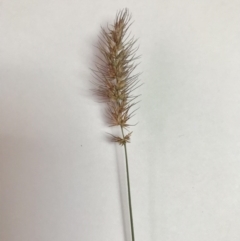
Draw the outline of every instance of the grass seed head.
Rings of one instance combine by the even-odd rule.
[[[135,56],[137,48],[134,47],[136,42],[134,38],[130,38],[129,33],[129,28],[131,24],[131,18],[128,9],[123,9],[117,13],[114,24],[106,30],[102,28],[101,35],[99,38],[99,43],[98,48],[102,56],[98,58],[102,61],[98,64],[96,64],[96,70],[93,70],[96,81],[97,87],[95,91],[102,100],[108,103],[108,108],[107,113],[110,126],[118,126],[125,129],[131,125],[128,122],[132,115],[133,111],[129,110],[137,103],[134,102],[136,98],[132,93],[138,86],[139,81],[138,76],[140,75],[132,75],[132,73],[136,67],[135,61],[138,57]],[[121,137],[113,136],[113,141],[117,142],[122,145],[123,145],[130,141],[130,136],[132,132],[131,132]]]

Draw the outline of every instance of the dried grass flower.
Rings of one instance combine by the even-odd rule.
[[[133,95],[132,92],[139,87],[139,74],[132,74],[138,64],[133,63],[140,57],[135,55],[138,48],[134,47],[136,41],[128,32],[131,25],[131,16],[126,8],[125,9],[118,12],[114,24],[106,29],[102,28],[101,35],[99,38],[99,43],[97,47],[102,55],[98,57],[99,61],[96,65],[96,69],[93,71],[96,82],[94,82],[97,86],[95,92],[101,99],[103,101],[107,103],[107,115],[110,126],[119,126],[123,129],[128,132],[121,137],[119,136],[113,136],[112,140],[117,142],[122,145],[123,144],[130,141],[130,133],[127,128],[132,125],[128,123],[130,119],[134,114],[135,110],[131,110],[136,104],[136,98],[139,96]]]
[[[123,146],[124,146],[126,165],[128,199],[132,241],[135,241],[134,234],[133,219],[130,187],[129,172],[127,150],[127,146],[126,144],[130,142],[130,137],[132,133],[128,130],[131,125],[129,121],[136,111],[137,110],[132,108],[137,104],[136,100],[138,96],[132,93],[140,86],[138,78],[140,74],[135,74],[133,73],[137,65],[136,60],[140,57],[136,55],[138,49],[135,45],[136,41],[134,37],[129,33],[129,29],[132,23],[131,20],[131,16],[126,8],[117,13],[116,18],[113,25],[107,27],[106,29],[102,28],[98,46],[97,46],[102,56],[97,56],[99,61],[96,64],[95,70],[92,70],[94,74],[96,87],[93,91],[99,96],[102,101],[107,103],[107,115],[110,126],[120,126],[121,130],[122,136],[116,136],[112,135],[112,141],[116,142]]]

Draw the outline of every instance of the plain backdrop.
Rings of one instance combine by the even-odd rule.
[[[132,197],[136,241],[240,241],[240,93],[240,2],[236,0],[151,0],[119,0],[115,1],[105,0],[0,0],[0,241],[130,241],[123,148],[107,141],[106,132],[113,133],[104,120],[104,105],[97,102],[91,91],[91,72],[96,52],[95,46],[101,27],[113,23],[117,11],[127,7],[132,14],[133,24],[130,31],[138,40],[141,63],[135,72],[142,72],[141,80],[144,85],[135,92],[141,94],[139,108],[131,123],[139,122],[133,129],[132,140],[128,147]]]

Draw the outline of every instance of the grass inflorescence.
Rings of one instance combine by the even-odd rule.
[[[131,108],[136,105],[136,100],[137,96],[132,93],[135,89],[139,87],[139,74],[132,74],[137,65],[135,61],[140,57],[135,55],[138,48],[135,47],[136,40],[129,32],[129,28],[132,24],[130,15],[128,10],[124,9],[117,13],[115,21],[113,25],[107,27],[106,29],[102,28],[97,48],[98,48],[102,56],[98,56],[99,61],[96,65],[96,69],[92,71],[96,80],[95,83],[97,87],[95,90],[96,94],[101,97],[102,100],[107,103],[107,115],[110,126],[119,126],[127,132],[126,134],[122,131],[123,136],[116,136],[112,135],[112,140],[122,145],[130,141],[131,132],[128,130],[130,118],[134,115],[135,110]]]

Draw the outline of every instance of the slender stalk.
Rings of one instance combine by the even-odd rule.
[[[133,218],[132,211],[131,197],[130,182],[129,174],[128,159],[126,143],[124,143],[124,148],[126,164],[127,183],[128,191],[128,199],[129,209],[130,219],[131,229],[131,233],[132,241],[135,241],[134,232]],[[124,139],[124,134],[123,127],[121,127],[121,131]]]

